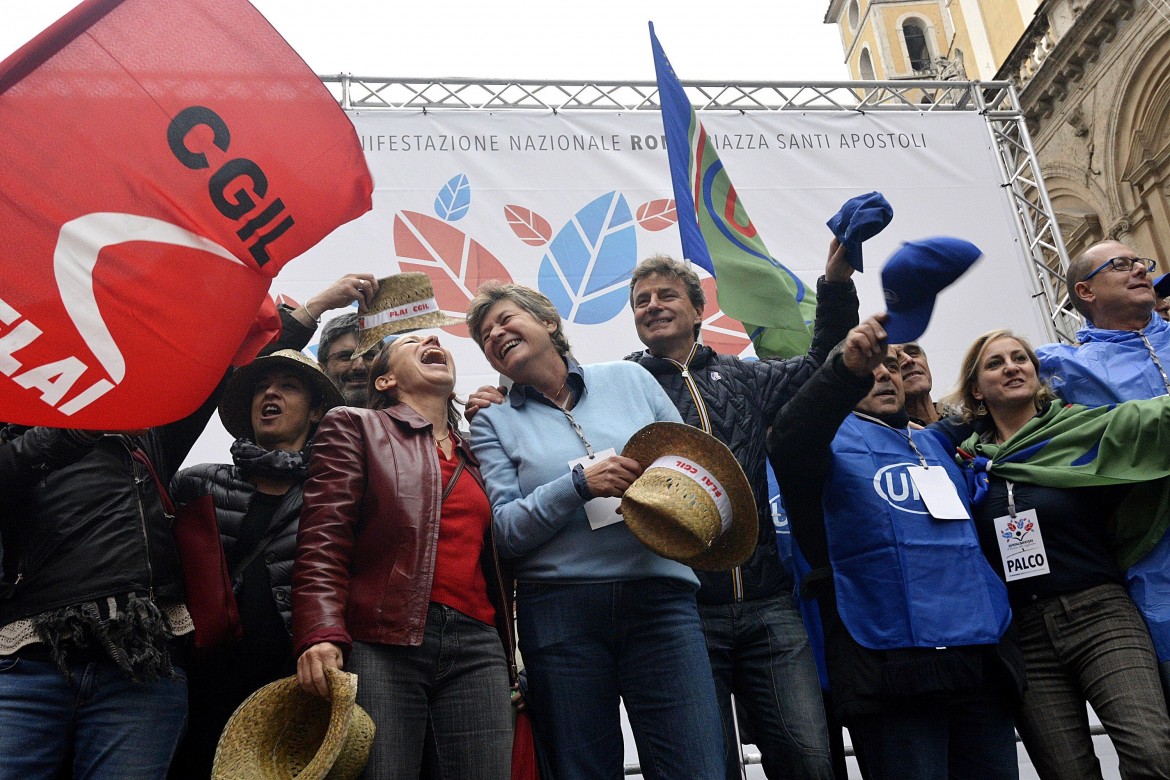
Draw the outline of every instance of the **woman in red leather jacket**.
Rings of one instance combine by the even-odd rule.
[[[293,636],[301,686],[326,697],[325,667],[344,668],[359,675],[358,703],[370,713],[378,730],[364,778],[417,778],[425,755],[434,777],[506,779],[510,776],[512,729],[509,670],[515,666],[506,592],[492,540],[490,508],[475,458],[459,433],[452,399],[456,373],[452,358],[435,337],[408,334],[383,346],[370,368],[370,409],[339,407],[324,416],[314,440],[293,574]]]

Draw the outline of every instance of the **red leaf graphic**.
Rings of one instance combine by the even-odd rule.
[[[643,228],[652,231],[659,231],[677,223],[677,214],[674,199],[658,199],[647,202],[638,208],[636,214],[638,222]]]
[[[495,256],[480,244],[450,223],[420,213],[404,211],[396,215],[393,228],[394,244],[402,272],[426,272],[432,281],[440,308],[450,314],[463,315],[480,284],[489,279],[512,281],[510,274]],[[442,328],[451,334],[464,337],[470,336],[463,324]]]
[[[707,299],[701,331],[703,343],[720,353],[738,356],[750,345],[750,341],[741,323],[722,313],[717,301],[717,289],[715,277],[706,277],[700,281]]]
[[[532,246],[542,246],[548,243],[552,236],[552,229],[547,220],[531,210],[518,205],[505,205],[505,217],[513,232],[525,243]]]

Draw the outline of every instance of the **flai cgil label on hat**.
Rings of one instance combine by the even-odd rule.
[[[693,481],[713,499],[720,515],[722,532],[726,532],[731,525],[733,513],[730,499],[727,492],[719,481],[713,474],[697,463],[681,456],[670,455],[658,458],[647,468],[665,468],[678,472]]]
[[[361,316],[358,319],[358,330],[368,330],[383,324],[400,321],[441,311],[436,299],[432,297],[421,301],[411,302],[382,311]]]

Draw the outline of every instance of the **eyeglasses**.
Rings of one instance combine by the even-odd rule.
[[[1157,269],[1157,264],[1155,260],[1147,258],[1133,257],[1117,257],[1107,260],[1082,279],[1082,281],[1087,281],[1108,267],[1110,267],[1114,270],[1124,272],[1128,272],[1132,270],[1135,263],[1141,263],[1147,273],[1152,273]]]
[[[357,353],[353,350],[343,350],[332,354],[326,357],[326,362],[335,361],[343,363],[351,363],[355,362],[359,359],[363,359],[367,362],[371,362],[375,356],[375,350],[371,350],[361,353]]]

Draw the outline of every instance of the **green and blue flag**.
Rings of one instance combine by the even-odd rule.
[[[666,143],[684,256],[716,277],[719,305],[724,313],[742,323],[760,357],[791,357],[809,351],[817,297],[794,273],[775,259],[768,251],[739,198],[711,140],[706,133],[662,49],[651,22],[650,31]]]

